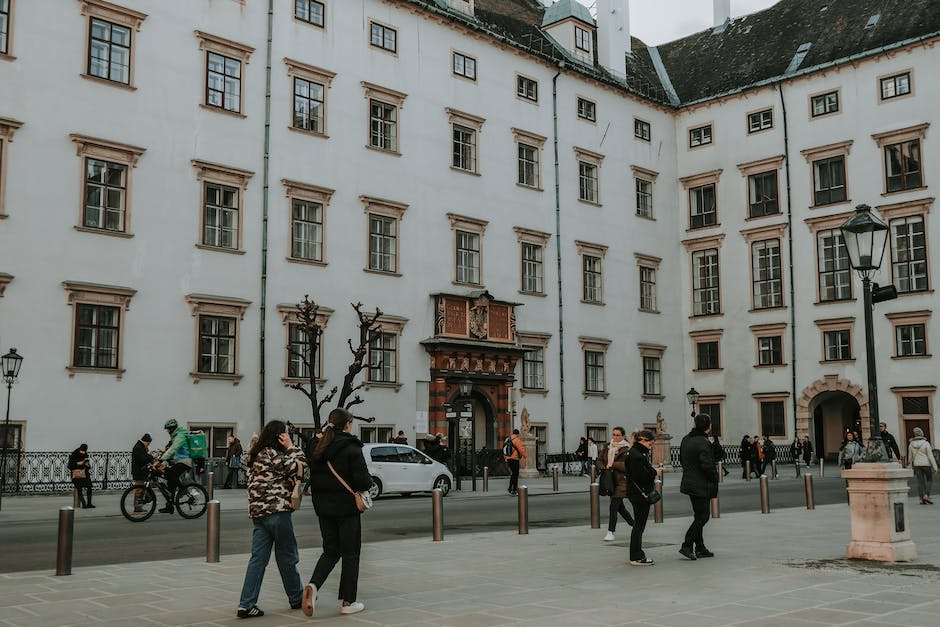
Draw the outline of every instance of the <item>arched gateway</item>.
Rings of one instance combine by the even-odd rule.
[[[864,439],[869,438],[870,408],[867,395],[860,386],[834,375],[825,375],[823,379],[814,381],[811,385],[805,387],[797,401],[796,416],[796,425],[797,435],[801,437],[808,436],[813,442],[817,455],[831,457],[837,454],[838,448],[846,429],[861,428]]]

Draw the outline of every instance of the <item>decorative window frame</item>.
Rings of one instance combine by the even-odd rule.
[[[649,394],[645,393],[645,380],[641,380],[641,397],[645,400],[657,400],[662,401],[665,397],[663,392],[665,388],[663,380],[663,371],[662,362],[667,346],[658,344],[638,342],[637,347],[641,362],[640,367],[641,376],[645,376],[646,371],[643,362],[645,358],[650,357],[658,359],[660,367],[659,374],[660,379],[659,384],[660,390],[660,394]]]
[[[905,312],[888,313],[884,316],[892,323],[893,343],[893,350],[892,359],[899,360],[928,359],[932,357],[930,350],[930,332],[929,321],[932,315],[932,310],[918,310]],[[922,324],[924,327],[924,333],[925,353],[922,355],[899,355],[897,337],[897,327],[917,324]]]
[[[854,316],[837,318],[819,319],[814,321],[815,325],[820,329],[820,344],[822,359],[818,362],[822,364],[853,363],[856,361],[855,352],[855,332],[854,328],[855,320]],[[849,352],[851,356],[847,359],[837,360],[826,360],[825,333],[833,331],[848,331],[849,335]]]
[[[288,262],[309,265],[324,267],[328,265],[327,258],[327,209],[335,190],[323,187],[291,180],[285,178],[280,181],[285,189],[285,196],[288,201],[288,214],[286,239],[288,248],[286,259]],[[322,237],[321,261],[293,257],[293,203],[294,199],[318,203],[322,206],[321,211]]]
[[[361,195],[359,199],[362,204],[366,219],[365,235],[366,239],[366,257],[363,271],[370,273],[385,276],[401,277],[401,221],[409,205],[385,199]],[[369,221],[369,214],[376,214],[394,219],[396,223],[396,241],[395,269],[390,272],[370,268],[371,240]]]
[[[552,235],[549,233],[521,227],[515,226],[513,230],[520,245],[520,287],[518,291],[520,294],[543,297],[547,296],[545,289],[545,252]],[[522,244],[529,244],[541,247],[543,253],[542,270],[543,268],[542,283],[542,290],[538,292],[524,290],[524,275],[522,272]],[[517,337],[520,332],[517,331]]]
[[[634,212],[635,216],[647,220],[656,221],[655,202],[656,195],[655,188],[655,184],[658,177],[659,173],[655,171],[631,164],[630,168],[633,174],[634,182],[634,191],[636,184],[636,179],[643,180],[650,184],[651,202],[651,215],[647,216],[639,214],[636,210]]]
[[[5,52],[0,52],[0,61],[15,61],[16,57],[12,55],[14,41],[15,7],[17,0],[9,0],[9,4],[7,40],[7,48]]]
[[[808,95],[808,120],[812,121],[841,114],[843,109],[842,87],[838,87],[834,89],[826,89],[818,92],[812,93]],[[814,98],[826,96],[833,93],[836,93],[838,108],[834,111],[813,116],[813,102]]]
[[[787,228],[787,223],[781,223],[746,229],[739,231],[743,238],[748,249],[750,289],[750,296],[751,304],[749,312],[754,313],[785,309],[787,305],[785,298],[786,291],[784,271],[785,266],[783,238]],[[754,280],[753,247],[755,243],[768,240],[777,240],[780,253],[781,305],[771,307],[757,308],[754,299]]]
[[[786,359],[786,353],[785,332],[789,323],[782,322],[756,325],[749,326],[754,339],[754,369],[773,369],[779,367],[785,367],[789,365]],[[760,364],[760,358],[759,339],[767,337],[780,337],[780,349],[781,363],[777,364]]]
[[[715,140],[715,125],[714,121],[708,121],[689,127],[686,134],[687,138],[687,150],[695,150],[713,145]],[[692,142],[692,132],[702,130],[709,128],[709,142],[703,142],[693,145]]]
[[[135,64],[137,41],[136,33],[140,31],[142,22],[147,18],[147,14],[101,0],[81,0],[81,15],[86,17],[86,49],[84,63],[84,70],[81,74],[82,78],[119,88],[135,91]],[[128,83],[126,84],[92,75],[88,71],[91,36],[91,18],[96,18],[126,27],[130,30],[130,37],[128,69]]]
[[[189,373],[195,385],[204,380],[218,380],[231,381],[233,385],[238,385],[243,377],[240,371],[240,357],[241,325],[245,312],[251,301],[238,298],[192,293],[185,296],[186,301],[190,308],[191,315],[194,319],[193,353],[194,357],[193,368]],[[207,315],[234,318],[236,330],[233,374],[202,373],[198,371],[200,354],[200,315]]]
[[[927,289],[921,291],[899,292],[898,298],[933,293],[933,275],[931,271],[930,236],[928,221],[929,214],[935,200],[934,196],[920,199],[878,206],[877,210],[889,227],[888,235],[886,244],[885,255],[888,260],[888,271],[892,285],[894,282],[893,265],[891,261],[893,253],[893,243],[891,235],[891,221],[900,218],[915,216],[921,216],[924,222],[925,244],[927,256]]]
[[[489,221],[471,217],[452,213],[448,213],[447,215],[453,235],[452,259],[454,260],[454,271],[452,283],[460,286],[473,285],[484,286],[484,234]],[[476,233],[479,237],[480,244],[479,257],[479,282],[474,284],[459,282],[457,279],[457,265],[456,261],[457,243],[457,231]]]
[[[199,49],[205,51],[203,58],[203,98],[199,108],[244,119],[248,116],[245,113],[245,101],[247,72],[245,66],[249,65],[249,58],[256,48],[207,33],[196,29],[194,33],[199,43]],[[240,83],[239,102],[239,108],[237,112],[209,105],[207,101],[208,93],[208,52],[216,53],[231,58],[239,60],[242,66],[239,78]]]
[[[881,154],[882,180],[885,190],[881,193],[882,197],[914,192],[927,188],[926,176],[927,172],[924,159],[926,133],[930,126],[929,121],[920,124],[895,130],[872,134],[871,136],[877,145]],[[887,188],[887,157],[884,150],[888,146],[915,140],[919,140],[921,183],[919,187],[903,189],[889,192]]]
[[[877,76],[876,81],[877,104],[881,105],[885,103],[891,103],[902,99],[914,97],[915,93],[914,68],[908,67]],[[895,78],[903,75],[908,74],[908,81],[910,89],[908,93],[887,97],[883,97],[882,84],[883,80],[891,78]]]
[[[469,170],[455,167],[452,162],[449,168],[453,171],[476,176],[480,176],[481,152],[481,141],[482,129],[487,119],[482,117],[468,113],[449,107],[445,107],[445,113],[451,126],[450,141],[452,148],[453,142],[453,128],[455,124],[473,130],[476,135],[475,141],[474,170]]]
[[[690,319],[724,316],[722,291],[721,250],[722,244],[725,237],[723,233],[713,235],[694,238],[681,241],[689,256],[690,279],[689,290]],[[719,260],[718,273],[719,306],[718,313],[695,315],[694,284],[692,278],[694,274],[694,252],[715,249],[718,253]]]
[[[521,395],[532,394],[546,396],[549,391],[547,386],[548,378],[545,371],[546,361],[545,357],[547,348],[551,338],[551,333],[522,331],[516,330],[517,345],[523,349],[530,347],[542,349],[543,353],[543,388],[528,388],[524,387],[525,382],[524,375],[524,356],[520,356],[519,362],[522,373],[519,390]]]
[[[852,203],[849,184],[849,157],[854,140],[846,140],[806,149],[800,151],[808,165],[810,202],[807,207],[814,209]],[[814,162],[825,159],[829,159],[840,155],[843,159],[845,179],[845,200],[821,204],[815,204],[815,177]]]
[[[576,161],[579,167],[579,178],[580,176],[580,163],[583,162],[592,165],[596,168],[596,191],[595,189],[596,200],[592,201],[581,198],[579,193],[578,201],[585,204],[600,207],[602,206],[601,197],[601,168],[605,155],[580,147],[574,145],[573,149]]]
[[[686,216],[686,232],[698,231],[703,229],[716,228],[721,227],[721,222],[719,218],[719,201],[718,186],[723,169],[717,169],[679,178],[685,192]],[[696,188],[703,187],[710,184],[713,185],[715,190],[715,224],[702,227],[693,228],[691,224],[691,189]]]
[[[754,135],[771,130],[775,127],[774,118],[774,106],[764,107],[746,112],[745,117],[746,135]],[[765,128],[760,128],[756,130],[751,130],[750,126],[751,116],[764,114],[764,113],[770,112],[770,125]]]
[[[652,128],[652,123],[648,120],[635,116],[634,117],[634,138],[651,144]],[[637,134],[638,124],[644,125],[650,137],[644,137],[641,135]]]
[[[194,159],[190,162],[196,171],[196,178],[200,185],[199,226],[199,233],[195,247],[205,250],[235,254],[244,254],[243,244],[245,208],[244,204],[248,182],[254,174],[253,172],[233,167]],[[206,183],[213,183],[236,188],[238,192],[238,239],[237,246],[233,249],[203,244],[205,228]]]
[[[771,438],[782,440],[789,439],[789,426],[791,422],[788,418],[788,414],[787,401],[790,397],[790,393],[783,391],[777,392],[755,393],[751,395],[757,403],[757,423],[755,432],[765,436],[762,423],[761,404],[769,402],[778,402],[782,403],[783,409],[783,415],[784,435],[772,435]]]
[[[366,112],[366,137],[365,148],[381,153],[401,156],[401,149],[402,125],[401,112],[403,108],[403,104],[408,94],[365,81],[359,82],[363,90],[363,94],[367,103]],[[394,150],[387,150],[371,145],[371,100],[376,100],[382,103],[396,108],[396,133]]]
[[[718,329],[712,329],[693,331],[689,333],[692,344],[694,367],[691,371],[705,373],[718,372],[723,370],[721,341],[723,337],[724,329],[720,328]],[[698,358],[698,344],[716,342],[718,345],[718,368],[699,369]]]
[[[516,185],[521,188],[537,191],[544,191],[542,184],[543,180],[542,171],[542,151],[547,138],[538,134],[513,127],[510,129],[513,134],[515,143],[517,146],[516,156],[518,168],[518,144],[524,144],[535,147],[538,160],[536,174],[537,182],[537,186],[532,186],[526,185],[519,182],[517,177]]]
[[[697,407],[698,413],[705,413],[700,410],[702,405],[719,405],[719,437],[725,437],[724,427],[725,407],[726,394],[710,394],[712,395],[701,394],[698,400]],[[709,415],[712,421],[714,431],[714,426],[715,416]]]
[[[292,13],[292,17],[294,21],[303,25],[325,31],[327,26],[327,22],[329,13],[328,8],[328,4],[329,0],[316,0],[319,4],[323,5],[323,23],[322,25],[297,17],[296,10],[296,3]]]
[[[933,425],[934,409],[934,396],[937,390],[937,385],[921,385],[919,386],[896,386],[890,388],[896,399],[898,410],[898,417],[902,421],[901,428],[904,428],[903,421],[912,419],[921,420],[928,420],[932,428]],[[928,404],[928,413],[924,414],[905,414],[903,410],[903,400],[908,397],[926,397]]]
[[[515,73],[516,80],[516,98],[524,102],[534,105],[538,105],[539,99],[538,89],[539,87],[539,81],[533,77],[517,72]],[[530,81],[536,85],[536,94],[534,99],[519,93],[520,80]]]
[[[826,216],[807,218],[804,221],[811,233],[813,240],[816,291],[815,306],[823,306],[856,301],[854,284],[854,280],[849,280],[851,298],[842,300],[832,300],[822,301],[820,293],[818,235],[819,231],[837,229],[849,218],[854,215],[855,211],[848,211]]]
[[[365,30],[368,49],[377,51],[398,58],[400,50],[400,29],[388,23],[369,17],[368,20],[368,28]],[[381,45],[372,44],[372,25],[375,24],[384,28],[395,32],[395,47],[393,51]]]
[[[783,214],[782,208],[780,205],[781,196],[780,191],[780,175],[785,157],[785,154],[772,157],[740,164],[736,165],[739,171],[744,180],[745,202],[746,211],[744,221],[760,220]],[[777,193],[778,211],[774,214],[755,216],[750,216],[750,177],[755,175],[768,173],[774,171],[777,173]]]
[[[607,245],[587,242],[579,240],[575,240],[577,251],[581,261],[580,265],[581,283],[581,303],[585,304],[602,306],[606,304],[605,299],[606,294],[605,283],[605,258],[608,247]],[[583,259],[585,255],[600,259],[601,270],[600,273],[600,295],[601,297],[599,301],[589,301],[584,299],[584,263]]]
[[[375,382],[369,380],[370,372],[363,377],[362,386],[365,391],[371,388],[378,388],[393,389],[396,393],[402,388],[401,375],[401,358],[402,344],[401,339],[403,330],[409,319],[399,316],[384,314],[375,320],[375,327],[378,332],[396,335],[396,361],[395,368],[396,382]],[[366,371],[370,370],[371,356],[370,358],[371,346],[369,346],[365,357]]]
[[[610,339],[587,336],[579,336],[578,340],[581,348],[582,356],[582,398],[595,397],[607,398],[611,394],[607,391],[608,367],[606,357],[611,343]],[[588,391],[586,388],[587,379],[586,374],[586,352],[601,352],[604,356],[604,391]]]
[[[595,100],[576,94],[576,119],[595,125],[597,124],[597,103]],[[592,106],[592,116],[581,115],[580,106],[582,101],[583,102]]]
[[[23,123],[17,120],[0,117],[0,220],[8,217],[5,207],[5,200],[7,188],[6,183],[6,175],[8,159],[8,144],[12,142],[15,131],[21,127]]]
[[[291,97],[289,99],[288,130],[325,139],[329,139],[329,90],[337,73],[285,57],[283,61],[287,69]],[[294,117],[294,78],[298,78],[323,85],[323,131],[319,132],[295,127],[293,123]],[[315,27],[317,25],[309,24]]]
[[[121,380],[125,372],[124,363],[124,352],[126,320],[126,312],[129,308],[130,302],[137,290],[131,288],[74,281],[65,281],[61,284],[67,293],[67,304],[73,307],[70,332],[69,357],[66,368],[70,379],[80,373],[113,374],[117,380]],[[73,365],[76,338],[76,318],[79,304],[117,307],[119,314],[117,368],[83,367]]]
[[[641,268],[652,269],[656,274],[657,280],[655,284],[656,288],[656,293],[654,294],[656,309],[646,309],[642,307],[642,299],[638,298],[638,311],[645,313],[653,313],[658,314],[661,312],[659,308],[659,270],[662,260],[662,258],[656,256],[635,252],[634,255],[637,264],[638,296],[642,291],[642,283]]]
[[[290,341],[290,324],[298,324],[295,315],[298,311],[297,304],[279,304],[276,311],[280,312],[285,341],[285,349],[284,374],[281,379],[285,387],[297,384],[308,383],[310,379],[303,377],[292,377],[288,376],[290,357],[289,349]],[[333,313],[333,309],[321,306],[317,308],[316,321],[324,332]],[[321,341],[317,357],[317,369],[320,375],[316,380],[317,387],[322,388],[328,380],[323,377],[323,361],[324,345],[322,341],[323,335],[321,335]]]
[[[451,75],[455,78],[466,81],[472,84],[477,84],[478,68],[478,58],[455,48],[451,48]],[[457,55],[461,57],[465,60],[470,59],[473,63],[474,70],[472,79],[464,74],[460,74],[455,70],[454,65]]]
[[[78,219],[74,229],[83,232],[119,237],[134,237],[131,230],[132,204],[132,171],[136,168],[138,160],[147,149],[125,144],[72,133],[69,137],[76,145],[76,155],[80,157],[82,171],[81,178],[82,184],[79,193],[79,206]],[[101,228],[84,227],[84,212],[86,196],[87,176],[87,169],[86,162],[88,158],[98,159],[126,166],[125,194],[124,203],[124,231],[113,231]]]

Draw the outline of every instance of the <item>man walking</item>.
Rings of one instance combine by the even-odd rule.
[[[145,433],[135,444],[132,449],[131,472],[132,477],[138,489],[135,489],[134,503],[133,512],[138,513],[143,512],[140,501],[143,492],[142,488],[149,476],[149,469],[153,461],[153,456],[149,453],[149,448],[152,438],[149,433]]]
[[[751,441],[749,435],[745,434],[742,439],[740,446],[740,458],[742,469],[742,479],[747,479],[748,477],[747,462],[750,461],[751,451]]]
[[[518,480],[520,468],[520,461],[526,457],[523,447],[518,437],[520,433],[518,429],[514,429],[511,436],[506,439],[503,448],[503,455],[510,472],[510,479],[508,491],[510,495],[516,495],[518,488]]]
[[[682,440],[680,446],[680,459],[683,473],[679,491],[689,496],[694,515],[694,519],[687,531],[679,553],[690,560],[711,557],[715,555],[704,546],[703,529],[710,516],[709,500],[718,495],[718,476],[710,444],[707,435],[711,428],[711,420],[707,414],[697,414],[694,419],[694,427]]]
[[[889,462],[892,458],[896,458],[900,463],[901,457],[899,447],[894,436],[887,431],[886,427],[886,423],[882,422],[880,424],[880,433],[886,449]]]
[[[243,449],[239,439],[231,435],[227,437],[227,447],[225,457],[227,472],[226,479],[222,489],[238,488],[238,475],[240,470],[241,460]]]

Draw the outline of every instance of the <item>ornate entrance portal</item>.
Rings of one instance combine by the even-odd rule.
[[[834,375],[826,375],[823,380],[818,380],[804,389],[797,403],[797,432],[800,437],[808,435],[812,441],[816,454],[821,458],[835,459],[846,430],[860,430],[866,441],[869,436],[869,410],[868,399],[861,387]]]

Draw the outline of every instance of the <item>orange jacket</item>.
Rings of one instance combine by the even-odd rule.
[[[525,449],[520,440],[518,436],[511,436],[511,441],[513,445],[513,451],[512,455],[508,456],[504,456],[506,460],[513,459],[526,459]]]

